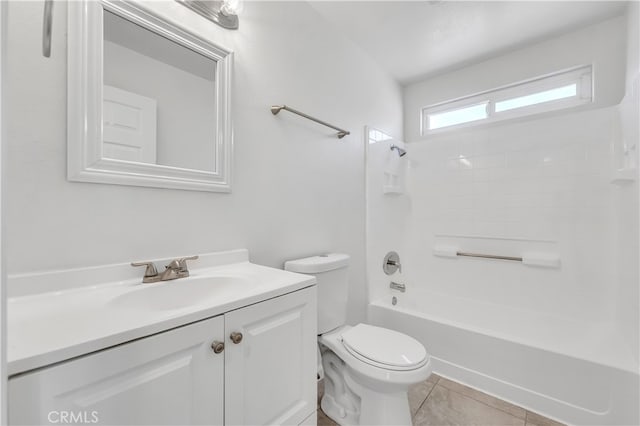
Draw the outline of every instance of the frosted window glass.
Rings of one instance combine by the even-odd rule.
[[[431,133],[454,130],[460,127],[465,127],[487,123],[494,123],[519,117],[577,107],[592,102],[592,67],[588,65],[582,67],[545,76],[457,99],[422,108],[421,134],[425,136]]]
[[[497,102],[495,105],[495,112],[500,112],[533,105],[556,100],[573,97],[577,95],[577,84],[574,83],[569,85],[528,95]]]
[[[449,126],[485,119],[488,117],[486,110],[487,102],[484,103],[463,108],[428,115],[429,129],[436,129]]]

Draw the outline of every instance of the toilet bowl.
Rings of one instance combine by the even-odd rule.
[[[373,425],[411,425],[411,415],[408,403],[408,390],[409,386],[427,379],[432,371],[431,361],[423,346],[413,338],[394,331],[365,324],[359,324],[354,327],[344,326],[319,337],[325,378],[325,394],[321,403],[322,410],[335,421],[342,425],[356,424]]]
[[[362,323],[352,326],[346,325],[347,277],[348,256],[341,254],[329,254],[285,262],[285,270],[316,275],[318,283],[318,342],[324,375],[324,394],[321,401],[321,407],[324,413],[340,425],[411,425],[411,415],[408,400],[409,386],[427,379],[433,370],[429,355],[421,343],[409,336],[399,332]]]

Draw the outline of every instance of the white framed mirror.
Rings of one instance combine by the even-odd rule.
[[[230,97],[233,52],[165,20],[134,2],[82,0],[68,3],[68,124],[68,180],[73,181],[220,192],[231,192],[232,130]]]

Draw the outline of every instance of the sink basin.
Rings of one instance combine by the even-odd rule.
[[[142,284],[137,289],[113,298],[109,303],[120,307],[136,309],[157,310],[162,311],[179,309],[204,303],[214,298],[221,298],[237,293],[241,286],[245,286],[251,281],[243,277],[233,276],[203,276],[185,278],[149,284]]]

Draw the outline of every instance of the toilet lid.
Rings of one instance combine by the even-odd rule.
[[[342,340],[344,345],[349,351],[366,359],[382,365],[404,369],[414,367],[424,363],[427,357],[427,353],[423,345],[413,338],[402,333],[387,329],[366,324],[359,324],[342,333]]]

